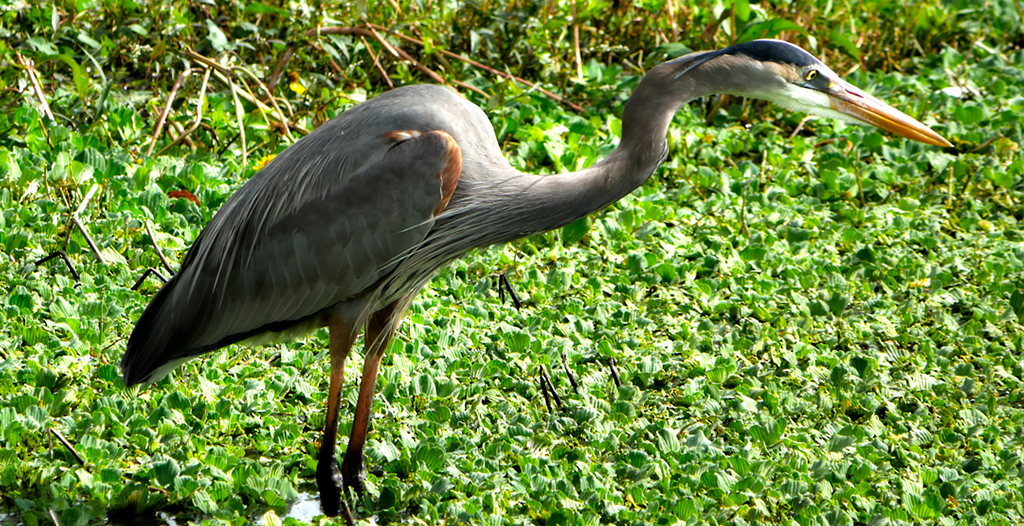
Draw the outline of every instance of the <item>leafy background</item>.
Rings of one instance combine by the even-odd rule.
[[[679,54],[761,37],[784,38],[810,49],[848,79],[934,127],[956,146],[943,150],[723,96],[696,102],[681,111],[668,135],[673,156],[648,184],[590,220],[513,244],[480,251],[442,271],[417,300],[384,362],[368,451],[369,490],[357,513],[383,524],[1020,524],[1024,519],[1024,332],[1022,132],[1024,60],[1021,6],[1017,0],[836,1],[828,2],[537,1],[282,3],[3,0],[0,4],[0,276],[0,522],[24,524],[322,522],[310,494],[327,387],[326,333],[253,350],[235,346],[183,366],[168,379],[143,391],[123,389],[117,365],[133,323],[160,283],[152,275],[134,287],[147,268],[165,273],[154,245],[175,264],[212,214],[266,159],[327,119],[393,85],[443,80],[485,109],[513,166],[539,174],[586,167],[615,146],[622,104],[647,68]],[[524,304],[516,310],[500,285],[504,275]],[[547,401],[540,384],[546,374],[559,398]],[[76,273],[60,258],[38,261],[63,248]],[[94,251],[72,219],[77,217],[96,244]],[[344,394],[354,406],[353,372]]]

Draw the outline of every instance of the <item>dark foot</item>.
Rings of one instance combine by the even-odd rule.
[[[321,459],[318,463],[316,476],[317,484],[320,495],[321,507],[326,516],[333,517],[338,516],[341,510],[342,504],[341,498],[342,494],[342,477],[337,468],[337,463],[333,458],[325,459]]]
[[[345,487],[351,488],[358,496],[362,497],[365,491],[364,482],[366,475],[363,462],[361,455],[359,457],[346,455],[345,460],[343,461],[341,471]]]

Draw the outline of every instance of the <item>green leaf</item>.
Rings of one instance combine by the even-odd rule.
[[[168,408],[184,412],[186,412],[190,410],[192,406],[191,402],[188,397],[179,391],[176,390],[164,397],[162,404]]]
[[[58,320],[75,319],[78,315],[77,310],[67,300],[60,296],[56,296],[50,306],[50,311],[53,318]]]
[[[815,300],[807,303],[810,315],[816,317],[825,316],[829,314],[830,310],[826,303],[819,300]]]
[[[392,442],[377,442],[374,447],[375,451],[384,459],[389,462],[392,462],[401,457],[401,451]]]
[[[417,377],[416,381],[413,385],[413,392],[418,395],[423,396],[429,399],[436,397],[436,389],[432,375],[422,374]]]
[[[918,200],[908,197],[900,199],[897,205],[899,209],[907,212],[911,212],[919,208],[921,204]]]
[[[31,312],[36,310],[36,304],[35,297],[30,294],[12,294],[9,299],[10,305],[14,306],[27,313]]]
[[[665,55],[670,59],[673,59],[693,52],[693,50],[682,43],[668,42],[669,43],[662,44],[655,48],[655,53],[661,53]]]
[[[437,479],[431,487],[429,491],[434,494],[439,495],[443,495],[453,488],[454,486],[448,478],[442,476]]]
[[[287,10],[276,7],[270,6],[261,2],[254,2],[246,5],[244,9],[244,13],[249,14],[272,14],[285,17],[290,15]]]
[[[812,238],[815,233],[811,230],[800,228],[790,228],[786,233],[786,240],[790,243],[798,243],[806,241]]]
[[[986,113],[984,107],[974,102],[969,102],[957,107],[954,110],[957,120],[963,125],[967,125],[967,126],[979,123],[985,119],[985,115]]]
[[[770,421],[762,425],[755,425],[750,428],[750,434],[756,440],[766,446],[772,446],[779,442],[784,434],[788,424],[784,418],[780,418],[775,421]]]
[[[745,22],[750,18],[750,11],[751,13],[749,2],[748,0],[733,0],[732,4],[737,20]]]
[[[860,60],[862,54],[853,41],[846,33],[838,29],[832,29],[829,34],[829,38],[831,42],[839,46],[842,50],[855,59]]]
[[[278,492],[269,488],[263,490],[260,494],[264,502],[268,505],[274,507],[283,507],[288,503]]]
[[[60,54],[59,53],[58,49],[52,44],[43,38],[38,36],[32,36],[24,42],[41,54],[49,56]]]
[[[233,47],[224,33],[212,19],[206,19],[205,23],[208,33],[208,39],[210,44],[217,53],[221,53],[229,50]]]
[[[745,42],[761,38],[777,38],[782,31],[794,31],[803,34],[807,34],[806,29],[790,21],[781,19],[773,19],[767,21],[761,22],[747,27],[737,40],[737,42]]]
[[[179,465],[174,459],[170,458],[165,460],[159,461],[153,463],[153,472],[159,484],[166,487],[171,486],[180,473]]]
[[[739,252],[740,258],[744,261],[763,261],[769,252],[767,248],[762,245],[749,245]]]
[[[506,344],[512,352],[518,353],[522,353],[529,349],[531,338],[529,334],[521,331],[517,331],[513,332],[508,332],[503,334],[503,338]]]
[[[86,75],[85,71],[71,55],[63,54],[51,56],[40,62],[42,64],[54,60],[60,60],[66,63],[71,70],[73,81],[77,92],[82,99],[86,99],[89,95],[91,91],[91,83]]]
[[[1024,288],[1018,288],[1018,290],[1014,291],[1011,295],[1009,302],[1010,307],[1016,315],[1019,320],[1024,320]],[[1019,284],[1018,287],[1022,287]]]
[[[833,315],[840,316],[846,308],[851,303],[851,298],[847,296],[838,293],[834,293],[826,300],[829,310]]]
[[[94,50],[100,50],[102,47],[100,43],[93,39],[88,35],[84,33],[80,33],[75,37],[78,41],[88,46]]]
[[[429,471],[436,472],[441,471],[445,463],[445,455],[443,450],[439,448],[431,446],[420,446],[413,455],[413,460],[418,464],[422,466]]]
[[[680,445],[677,434],[674,430],[662,428],[658,432],[657,442],[658,450],[664,454],[670,454],[678,452],[680,449]]]
[[[575,221],[561,228],[561,236],[563,245],[569,246],[577,243],[585,237],[592,225],[592,219],[588,216]]]
[[[876,263],[875,253],[870,247],[866,247],[859,250],[855,253],[855,256],[858,260],[870,263]]]
[[[745,458],[736,454],[729,456],[729,462],[734,471],[741,477],[746,476],[750,471],[750,462]]]
[[[852,445],[856,442],[856,438],[852,436],[847,436],[836,434],[829,440],[828,449],[831,452],[839,452]]]
[[[394,507],[398,499],[396,492],[396,489],[389,486],[382,488],[379,495],[377,504],[379,510],[386,510]]]

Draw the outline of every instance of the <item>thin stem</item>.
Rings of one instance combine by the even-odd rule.
[[[202,119],[205,96],[208,84],[209,78],[213,70],[212,68],[208,68],[204,74],[199,96],[199,101],[197,107],[196,118],[192,126],[173,141],[160,150],[157,155],[161,155],[168,150],[179,143],[196,129],[197,129]]]
[[[169,94],[165,106],[158,119],[152,139],[146,153],[147,157],[151,156],[154,147],[162,131],[177,91],[183,82],[192,73],[192,68],[188,68],[178,76]]]

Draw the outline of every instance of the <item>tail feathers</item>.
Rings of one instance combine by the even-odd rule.
[[[191,359],[226,346],[270,333],[271,338],[277,336],[294,337],[297,328],[303,334],[318,326],[318,312],[297,319],[269,323],[259,327],[228,332],[208,341],[195,341],[195,335],[207,329],[209,324],[216,324],[216,316],[207,302],[212,300],[208,297],[185,297],[176,291],[176,275],[159,290],[138,320],[128,341],[121,365],[124,383],[128,386],[144,383],[150,384],[158,381],[179,365]]]
[[[125,385],[130,386],[135,384],[155,382],[168,372],[169,368],[157,377],[154,373],[169,363],[180,363],[189,357],[189,353],[180,348],[181,339],[173,315],[166,307],[175,287],[176,280],[172,277],[156,294],[139,319],[128,341],[121,365]]]

